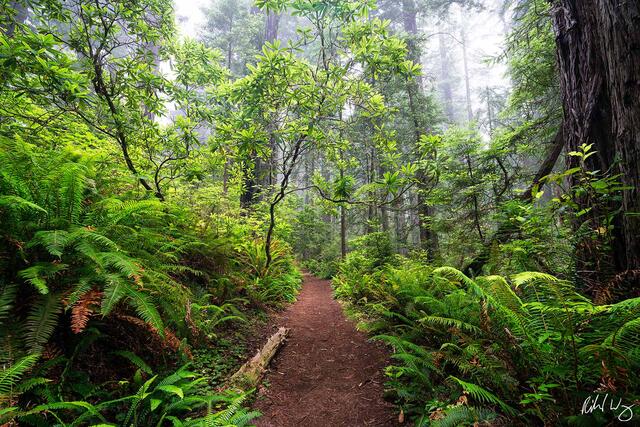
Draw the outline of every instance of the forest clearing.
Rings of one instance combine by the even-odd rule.
[[[4,0],[0,0],[0,426],[237,426],[279,427],[300,426],[591,426],[640,425],[640,2],[633,0]]]

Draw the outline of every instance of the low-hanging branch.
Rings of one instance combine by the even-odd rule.
[[[552,171],[560,155],[564,146],[564,139],[562,129],[559,129],[556,134],[552,146],[547,155],[533,179],[531,184],[518,198],[521,202],[528,203],[532,202],[534,188],[540,185],[544,177],[548,176]],[[509,240],[514,231],[513,227],[508,222],[502,222],[490,238],[486,240],[481,250],[464,269],[466,275],[477,274],[489,260],[492,246],[497,243],[504,243]]]
[[[286,192],[287,195],[295,192],[315,189],[320,197],[325,200],[337,204],[343,204],[367,206],[372,206],[377,207],[391,205],[396,202],[410,189],[415,186],[414,181],[408,185],[404,187],[401,191],[396,193],[394,198],[389,200],[378,202],[370,200],[369,201],[345,199],[337,199],[327,195],[322,188],[314,184],[307,186],[293,189]],[[386,193],[385,197],[390,193]]]

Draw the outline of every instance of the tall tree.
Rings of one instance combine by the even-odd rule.
[[[424,173],[425,169],[421,168],[417,174],[418,190],[418,211],[419,233],[421,246],[426,250],[430,259],[434,258],[438,250],[438,239],[437,234],[433,229],[431,220],[434,214],[434,208],[429,203],[426,196],[429,191],[435,184],[434,177]],[[422,90],[422,82],[420,76],[407,81],[406,91],[408,96],[409,108],[414,129],[414,142],[416,149],[420,146],[421,139],[428,131],[422,110],[425,101]],[[408,35],[407,45],[409,58],[416,63],[420,63],[421,51],[418,41],[419,35],[418,31],[417,18],[418,9],[414,0],[402,0],[403,29]]]
[[[613,244],[602,254],[594,254],[584,247],[577,250],[580,264],[586,267],[593,264],[593,257],[606,256],[608,262],[599,262],[594,275],[588,278],[598,286],[604,286],[615,274],[622,281],[625,275],[638,281],[640,265],[640,172],[640,3],[636,1],[618,0],[554,0],[552,4],[553,19],[556,35],[557,53],[564,109],[563,131],[567,149],[578,152],[580,145],[592,145],[597,153],[585,161],[589,169],[619,176],[623,186],[621,203],[610,201],[611,212],[621,211],[613,219]],[[595,228],[608,227],[597,217],[598,213],[593,210],[588,213],[592,218]],[[577,157],[569,157],[569,167],[576,166]]]

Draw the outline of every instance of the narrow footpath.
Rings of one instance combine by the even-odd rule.
[[[397,425],[397,416],[392,405],[383,399],[384,369],[388,355],[380,344],[368,341],[366,334],[356,330],[355,325],[345,317],[339,304],[333,298],[329,281],[305,275],[303,287],[297,301],[280,315],[277,325],[290,328],[288,341],[273,361],[254,407],[264,415],[255,421],[257,427],[283,427],[392,426]]]

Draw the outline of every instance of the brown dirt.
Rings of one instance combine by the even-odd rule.
[[[266,377],[268,386],[261,388],[254,407],[264,415],[255,422],[258,427],[282,427],[295,426],[316,427],[353,426],[397,426],[397,416],[392,405],[383,399],[384,368],[388,356],[383,346],[368,341],[365,334],[356,330],[354,324],[345,317],[339,304],[333,299],[329,281],[318,279],[310,275],[305,275],[305,281],[297,302],[292,305],[279,316],[274,326],[285,326],[290,328],[288,341],[272,362],[270,371]]]

